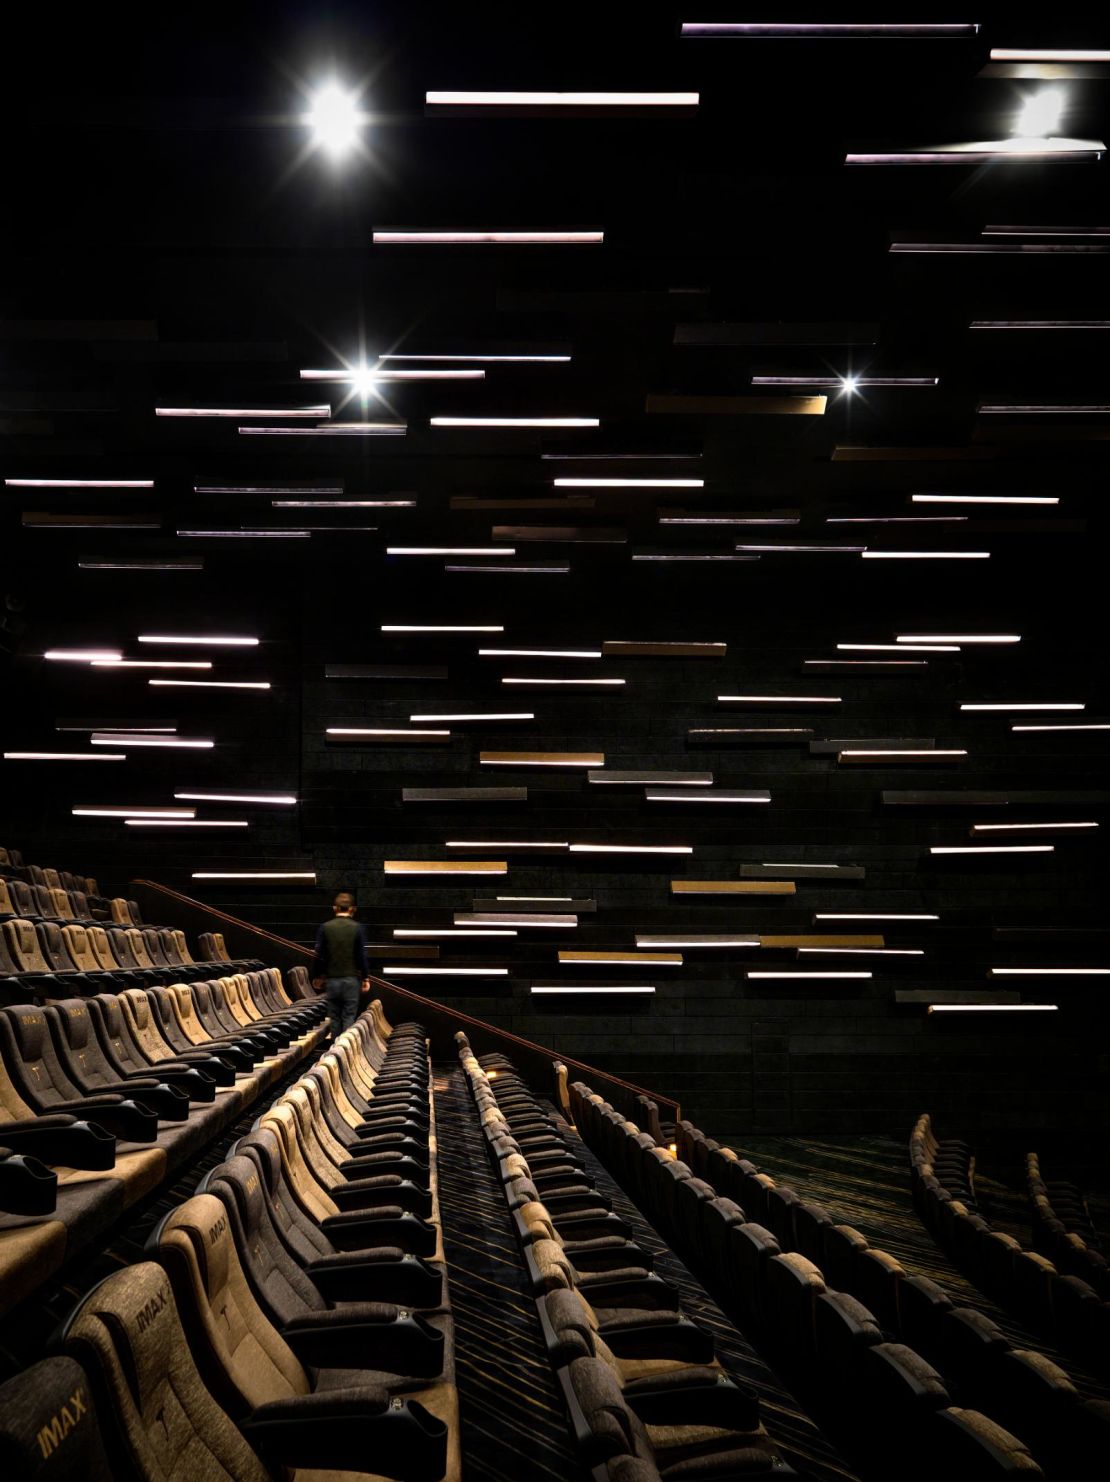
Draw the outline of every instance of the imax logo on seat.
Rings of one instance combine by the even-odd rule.
[[[226,1215],[222,1215],[208,1230],[208,1238],[210,1245],[214,1245],[227,1229],[227,1220]]]
[[[87,1399],[84,1387],[80,1385],[71,1395],[68,1402],[57,1411],[48,1423],[37,1432],[36,1438],[43,1458],[48,1458],[87,1413]]]
[[[147,1301],[138,1311],[136,1315],[136,1324],[140,1333],[144,1332],[166,1307],[167,1293],[163,1290]]]

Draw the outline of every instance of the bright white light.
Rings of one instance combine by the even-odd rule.
[[[394,360],[424,362],[442,362],[455,363],[459,362],[492,363],[565,363],[571,361],[571,354],[423,354],[383,353],[379,358],[382,362]]]
[[[503,625],[396,625],[382,624],[379,630],[384,633],[500,633],[505,631]]]
[[[1051,134],[1060,123],[1065,101],[1063,90],[1056,88],[1048,88],[1037,91],[1026,100],[1018,117],[1013,133],[1023,138],[1042,138]]]
[[[92,662],[91,667],[114,669],[180,669],[210,671],[213,667],[211,661],[145,660],[99,659]]]
[[[358,95],[344,89],[338,82],[332,81],[321,87],[313,96],[310,109],[304,116],[304,121],[313,131],[313,142],[334,158],[339,158],[353,148],[358,141],[364,117],[358,106]]]
[[[1053,822],[986,824],[977,824],[972,826],[972,833],[1023,830],[1095,829],[1101,826],[1096,822]]]
[[[149,686],[160,687],[197,687],[242,690],[262,690],[267,691],[271,689],[271,682],[215,681],[205,681],[150,678],[147,682]]]
[[[859,383],[858,378],[851,375],[840,377],[839,382],[844,393],[848,395],[852,395],[856,393]]]
[[[394,938],[477,938],[518,937],[518,932],[513,929],[457,929],[443,928],[421,929],[408,929],[394,928],[392,933]]]
[[[841,697],[822,695],[729,695],[717,695],[718,703],[816,704],[841,703]]]
[[[1032,976],[1047,975],[1091,975],[1106,976],[1110,975],[1110,968],[1104,967],[991,967],[988,971],[991,976],[1001,976],[1024,975]]]
[[[959,646],[952,644],[904,644],[864,643],[836,643],[837,651],[926,652],[960,652]]]
[[[378,384],[411,381],[434,381],[481,380],[485,378],[485,371],[480,369],[430,370],[383,370],[372,367],[362,366],[350,369],[301,369],[299,378],[306,381],[351,383],[356,393],[363,395],[373,394]]]
[[[653,995],[656,991],[655,986],[641,985],[599,986],[557,985],[545,986],[533,985],[530,989],[531,995],[546,996],[594,995],[600,994],[609,995]]]
[[[699,101],[699,93],[692,92],[581,91],[577,92],[508,90],[502,91],[428,90],[425,96],[426,106],[453,107],[585,107],[589,108],[666,106],[673,107],[695,107]]]
[[[1008,711],[1083,711],[1086,707],[1084,703],[1024,702],[963,702],[959,707],[961,711],[983,712]]]
[[[681,954],[665,954],[646,952],[621,953],[578,951],[559,951],[558,958],[560,964],[574,966],[584,962],[613,965],[635,965],[646,962],[656,966],[683,966]]]
[[[725,935],[701,935],[695,934],[672,936],[659,936],[637,933],[636,942],[638,947],[655,948],[675,948],[680,949],[693,947],[714,948],[755,948],[760,946],[759,937],[737,937]]]
[[[1002,634],[949,634],[911,633],[896,635],[896,641],[901,644],[935,643],[968,644],[1006,644],[1017,643],[1021,641],[1020,635]]]
[[[155,416],[161,418],[217,418],[264,417],[298,419],[314,419],[329,418],[331,414],[330,404],[294,408],[214,408],[192,407],[155,407]]]
[[[143,827],[191,827],[214,828],[245,828],[249,826],[247,820],[207,820],[172,818],[166,819],[144,816],[142,817],[129,817],[125,820],[126,826]]]
[[[124,488],[129,489],[154,488],[154,480],[84,479],[41,479],[5,478],[4,483],[9,487],[50,488]]]
[[[550,896],[498,896],[495,898],[501,901],[552,902],[566,902],[572,900],[574,897]]]
[[[100,745],[121,746],[126,749],[143,746],[150,747],[200,749],[212,749],[215,744],[213,739],[183,738],[176,736],[157,736],[149,734],[135,735],[117,732],[103,734],[95,732],[90,739],[90,745]]]
[[[838,752],[838,759],[909,758],[935,759],[965,757],[969,754],[964,749],[847,749]]]
[[[787,980],[836,979],[871,979],[874,975],[869,971],[748,971],[745,976],[750,979],[783,979]]]
[[[1020,496],[964,494],[912,494],[911,503],[970,504],[1028,505],[1058,505],[1060,501],[1058,497],[1050,496]]]
[[[931,846],[929,852],[936,855],[961,854],[969,854],[973,855],[1003,853],[1054,852],[1054,845],[1020,845],[1008,846],[993,845],[989,846]]]
[[[834,955],[838,954],[861,955],[903,955],[924,956],[924,949],[916,949],[874,948],[816,946],[796,948],[799,955],[808,954],[825,954]]]
[[[42,655],[45,660],[57,662],[78,662],[92,664],[99,662],[118,662],[123,658],[119,650],[95,649],[49,649]]]
[[[705,479],[657,478],[588,478],[564,477],[553,479],[553,487],[578,488],[613,488],[634,487],[657,488],[704,488]]]
[[[888,921],[939,921],[939,916],[931,913],[815,913],[813,921],[837,920]]]
[[[233,802],[278,805],[295,805],[298,800],[296,795],[286,794],[236,793],[213,792],[174,792],[174,799],[204,801]]]
[[[981,1012],[988,1011],[1011,1012],[1027,1012],[1057,1011],[1057,1004],[1009,1004],[987,1003],[953,1003],[951,1004],[929,1004],[926,1012],[930,1014],[944,1012]]]
[[[386,546],[386,554],[393,556],[512,556],[516,554],[515,548],[499,546],[463,547],[408,547]]]
[[[144,817],[166,819],[192,819],[195,815],[195,809],[188,808],[118,807],[84,807],[77,806],[70,809],[73,816],[115,817],[130,818]]]
[[[3,760],[30,761],[40,760],[49,761],[126,761],[125,754],[91,753],[32,752],[3,752]]]
[[[565,766],[596,767],[604,765],[604,753],[535,754],[480,752],[479,762],[484,765],[527,766]]]
[[[625,678],[559,678],[503,677],[500,682],[504,685],[521,685],[529,687],[546,686],[604,686],[615,687],[624,686],[626,682]]]
[[[660,801],[684,803],[718,803],[768,804],[772,801],[769,792],[730,792],[680,793],[662,792],[647,787],[645,794],[645,801]]]
[[[1011,726],[1012,732],[1090,731],[1110,730],[1110,723],[1084,723],[1083,724],[1037,725],[1024,725],[1018,724]]]
[[[411,714],[409,720],[413,723],[423,722],[427,723],[442,722],[498,722],[531,721],[535,719],[535,712],[518,712],[516,713],[471,713],[449,714]]]
[[[432,737],[450,737],[450,731],[442,729],[369,728],[327,727],[325,735],[374,737],[383,738]]]
[[[303,880],[315,883],[316,877],[315,872],[273,872],[267,871],[249,872],[193,872],[191,878],[196,879],[231,880]]]
[[[374,230],[372,240],[375,245],[596,245],[604,242],[604,232],[600,230],[568,231],[562,230],[504,231],[429,230]]]
[[[184,635],[148,634],[138,636],[137,642],[148,644],[159,644],[256,647],[261,643],[258,637],[239,636],[206,636]]]
[[[559,928],[572,929],[578,926],[578,916],[571,914],[555,914],[519,915],[501,912],[495,913],[483,912],[481,913],[456,913],[454,919],[458,923],[467,921],[535,928]],[[567,899],[571,898],[513,897],[496,897],[500,900],[522,899],[520,900]]]
[[[580,417],[483,417],[437,416],[430,419],[430,426],[450,428],[597,428],[601,424],[598,418]]]
[[[602,650],[518,649],[480,648],[477,656],[589,659],[602,659]]]
[[[510,970],[506,967],[420,967],[385,964],[382,969],[383,976],[395,976],[399,975],[414,976],[508,976]]]
[[[588,853],[637,854],[693,855],[693,846],[642,846],[599,844],[581,844],[570,843],[570,852]]]
[[[990,49],[990,60],[1006,62],[1080,63],[1084,62],[1101,63],[1110,62],[1110,50],[1063,48],[1017,48],[995,47]]]
[[[866,550],[861,553],[863,559],[879,560],[918,559],[989,559],[991,552],[981,551],[888,551]]]

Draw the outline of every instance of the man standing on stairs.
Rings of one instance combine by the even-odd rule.
[[[312,978],[314,987],[325,991],[330,1019],[332,1041],[355,1021],[358,1010],[360,988],[370,989],[365,953],[365,939],[362,926],[354,921],[355,901],[351,894],[342,891],[333,900],[333,919],[321,924],[316,935]]]

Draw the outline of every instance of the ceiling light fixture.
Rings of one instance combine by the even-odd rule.
[[[372,232],[373,245],[600,245],[604,240],[604,232],[600,230],[507,230],[478,231],[468,230],[409,230],[379,229]]]
[[[335,160],[341,158],[350,152],[359,141],[362,124],[366,121],[366,115],[360,110],[358,94],[345,88],[335,79],[320,87],[311,97],[309,110],[303,115],[303,121],[313,132],[313,144]]]

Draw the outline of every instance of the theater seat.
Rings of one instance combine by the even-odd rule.
[[[0,1474],[24,1482],[116,1482],[120,1474],[111,1461],[101,1435],[108,1418],[97,1413],[89,1381],[84,1369],[70,1357],[60,1355],[38,1362],[0,1387]]]

